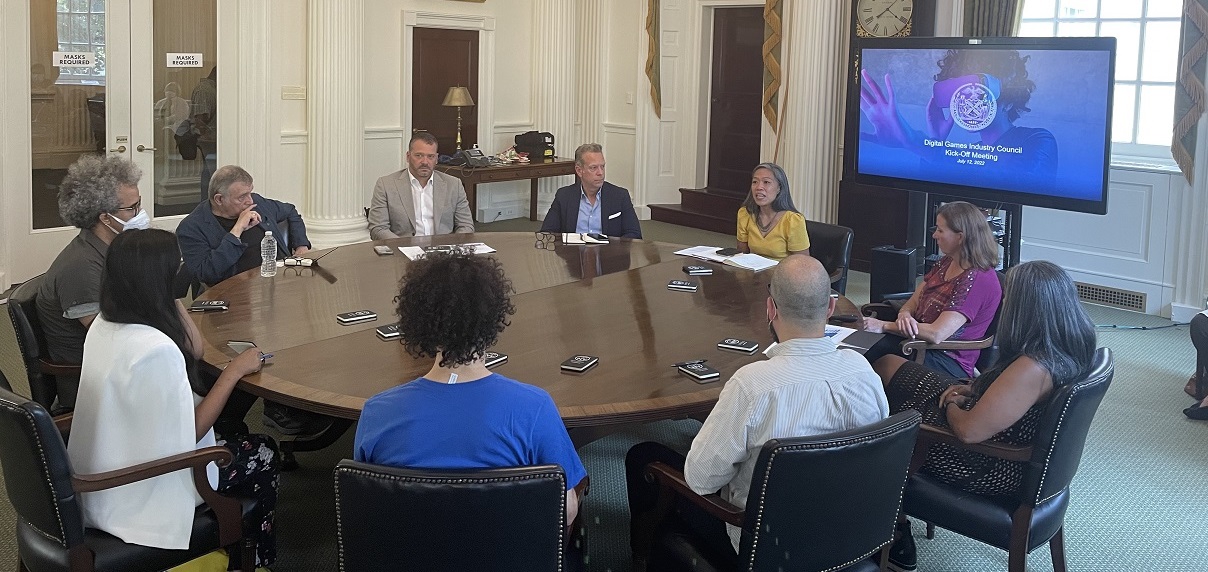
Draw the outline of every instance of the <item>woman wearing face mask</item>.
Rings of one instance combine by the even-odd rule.
[[[780,261],[789,255],[798,253],[809,254],[809,241],[804,216],[795,209],[791,197],[787,176],[781,167],[773,163],[762,163],[753,170],[750,192],[737,213],[737,249],[744,253],[752,253]]]
[[[81,364],[86,331],[99,310],[101,276],[109,243],[126,228],[148,228],[150,219],[142,208],[138,185],[142,171],[130,161],[114,156],[85,155],[70,167],[60,186],[58,199],[59,213],[64,221],[82,230],[62,251],[48,269],[36,294],[38,315],[45,334],[49,356],[53,361],[68,364]],[[78,376],[56,376],[57,409],[66,410],[74,407]]]

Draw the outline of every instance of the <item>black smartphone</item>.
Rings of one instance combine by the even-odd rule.
[[[736,248],[722,248],[717,251],[716,254],[722,256],[731,256],[736,255],[742,252]]]

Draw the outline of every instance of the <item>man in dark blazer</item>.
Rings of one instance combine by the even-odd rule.
[[[436,138],[427,132],[417,130],[409,142],[406,156],[407,168],[379,178],[375,186],[368,216],[368,225],[371,239],[376,240],[402,237],[474,232],[474,223],[463,184],[459,179],[435,170],[438,155]]]
[[[605,161],[601,146],[595,142],[580,145],[575,153],[575,171],[581,183],[559,188],[541,227],[541,232],[562,233],[599,233],[611,237],[642,238],[641,229],[627,190],[605,181]]]
[[[277,259],[301,255],[309,251],[311,244],[306,235],[305,225],[294,205],[264,197],[253,192],[253,178],[247,171],[237,165],[227,165],[214,172],[209,184],[209,200],[201,203],[179,223],[176,231],[184,265],[194,278],[208,286],[212,286],[234,275],[261,265],[260,244],[266,233],[271,230],[278,245]]]

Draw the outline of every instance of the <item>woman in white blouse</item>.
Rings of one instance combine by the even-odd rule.
[[[91,325],[85,341],[79,393],[68,450],[74,469],[86,473],[105,472],[220,443],[232,451],[235,460],[221,469],[212,464],[208,468],[209,484],[221,493],[259,499],[258,510],[245,516],[245,530],[256,532],[258,565],[269,565],[275,557],[273,514],[276,502],[278,478],[276,442],[263,435],[240,435],[216,444],[213,424],[240,377],[258,372],[263,361],[257,349],[247,350],[232,360],[210,388],[197,378],[196,358],[202,353],[201,336],[182,305],[173,298],[172,285],[181,261],[175,235],[162,229],[123,231],[109,245],[102,282],[100,313]],[[81,501],[86,523],[130,543],[166,549],[188,548],[195,507],[202,503],[187,469],[113,489],[82,494]]]

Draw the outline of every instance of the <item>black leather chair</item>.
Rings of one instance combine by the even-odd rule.
[[[913,474],[908,482],[903,503],[904,513],[928,522],[928,538],[932,537],[933,527],[938,526],[1008,551],[1010,572],[1024,572],[1026,555],[1048,542],[1055,572],[1065,572],[1063,524],[1070,497],[1069,487],[1079,465],[1091,421],[1112,380],[1114,369],[1111,349],[1101,348],[1095,354],[1094,367],[1086,379],[1055,389],[1040,420],[1035,440],[1031,446],[1017,447],[990,443],[963,444],[950,431],[926,425],[922,427],[912,466],[921,466],[929,447],[935,443],[943,443],[988,455],[1026,463],[1021,490],[1013,497],[983,497],[943,484],[922,472]]]
[[[7,305],[9,315],[15,331],[19,351],[24,362],[32,399],[47,409],[51,409],[57,395],[56,376],[62,375],[79,377],[80,364],[66,364],[52,362],[46,350],[46,344],[36,306],[36,295],[45,275],[40,275],[23,283],[12,292]]]
[[[921,339],[908,339],[903,341],[900,346],[904,355],[921,364],[925,362],[926,352],[930,350],[981,350],[974,367],[981,372],[988,371],[998,360],[998,348],[995,338],[1002,305],[1001,301],[983,337],[969,340],[947,340],[936,343],[931,343]],[[898,312],[913,293],[886,294],[885,301],[867,304],[861,307],[861,314],[887,321],[896,320]],[[998,270],[997,275],[1001,289],[1005,293],[1005,274]]]
[[[743,528],[736,567],[731,553],[719,559],[713,547],[697,545],[695,538],[672,527],[653,540],[647,568],[651,571],[690,570],[698,572],[714,570],[773,571],[851,571],[884,570],[901,500],[902,492],[920,421],[919,412],[909,410],[860,429],[810,437],[769,440],[760,450],[745,512],[715,495],[698,496],[687,486],[682,473],[660,462],[647,467],[647,476],[660,484],[659,508],[669,512],[678,498],[693,503],[724,522]]]
[[[810,243],[810,255],[821,262],[830,276],[833,289],[841,294],[845,294],[854,233],[850,228],[842,226],[807,220],[806,225]]]
[[[558,465],[476,470],[426,470],[386,467],[345,459],[334,469],[339,570],[346,572],[390,570],[426,570],[563,571],[566,490],[565,475]]]
[[[73,474],[64,442],[54,421],[41,405],[0,388],[0,457],[8,498],[16,512],[16,536],[21,570],[35,572],[102,572],[153,572],[176,566],[224,546],[234,558],[242,558],[242,562],[254,562],[255,538],[243,538],[241,522],[242,512],[253,507],[252,502],[219,495],[209,487],[205,467],[211,461],[223,466],[231,460],[231,454],[224,447],[208,447],[118,470],[92,475]],[[199,493],[206,502],[196,512],[190,546],[184,550],[166,550],[125,543],[110,534],[84,526],[78,494],[112,488],[178,470],[191,468]]]

